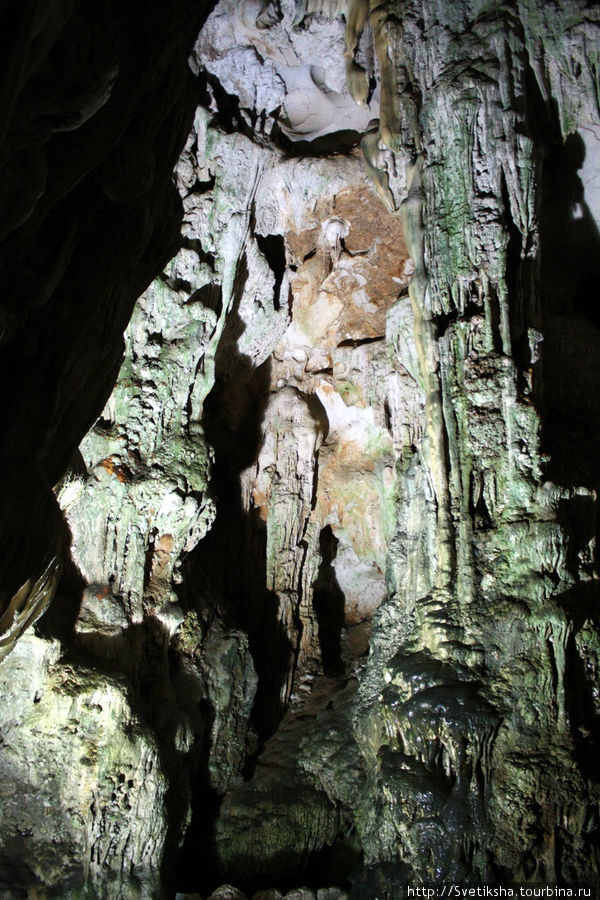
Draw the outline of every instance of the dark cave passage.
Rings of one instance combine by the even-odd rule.
[[[541,212],[541,258],[540,285],[543,297],[542,305],[543,341],[540,348],[543,384],[542,417],[542,441],[549,456],[548,477],[562,484],[582,484],[596,491],[600,485],[596,461],[600,455],[600,431],[595,424],[600,418],[600,274],[600,233],[588,206],[579,174],[585,159],[586,149],[580,134],[572,134],[548,156],[544,168],[544,196]]]
[[[326,676],[342,675],[344,669],[341,642],[344,619],[344,595],[337,581],[334,568],[332,564],[336,556],[339,542],[328,525],[321,532],[319,540],[321,563],[313,588],[313,603],[318,623],[323,670]]]
[[[253,719],[260,743],[275,729],[282,715],[280,700],[282,674],[287,668],[290,649],[277,617],[277,599],[266,587],[266,543],[265,524],[253,510],[244,511],[241,495],[240,473],[257,460],[262,440],[261,426],[269,397],[270,381],[270,360],[255,369],[249,359],[238,352],[236,342],[244,327],[237,312],[245,286],[247,272],[243,260],[237,272],[235,295],[215,362],[215,384],[205,402],[203,424],[208,443],[214,448],[215,456],[211,490],[216,499],[217,515],[214,525],[187,560],[186,589],[192,603],[202,605],[206,600],[202,594],[216,592],[233,624],[247,633],[259,681]]]
[[[292,650],[278,618],[277,598],[266,586],[266,528],[256,511],[244,509],[241,494],[240,474],[257,459],[262,441],[262,423],[269,396],[270,360],[255,368],[250,359],[239,352],[237,342],[245,327],[237,312],[249,277],[246,262],[242,255],[236,274],[233,299],[215,361],[215,383],[204,404],[203,425],[205,436],[215,455],[210,488],[216,504],[216,518],[212,527],[186,560],[183,590],[187,605],[205,616],[220,615],[231,629],[239,629],[247,635],[258,682],[245,748],[244,778],[250,778],[266,739],[275,731],[283,713],[281,702],[281,682]],[[193,787],[192,818],[176,866],[178,890],[211,892],[221,883],[214,843],[214,827],[223,798],[208,782],[208,758],[212,709],[205,707],[206,731]],[[197,863],[199,845],[204,848],[203,866],[199,871]]]

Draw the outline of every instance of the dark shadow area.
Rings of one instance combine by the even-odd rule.
[[[71,544],[72,536],[62,512],[58,511],[58,504],[56,504],[63,532],[67,535],[62,554],[62,572],[55,596],[47,610],[35,625],[36,632],[46,639],[57,638],[65,649],[73,643],[75,635],[74,628],[80,611],[83,593],[86,583],[71,555]],[[87,477],[87,470],[81,453],[78,449],[70,461],[70,471],[75,475],[83,478]],[[96,424],[97,428],[104,430],[107,423],[101,417]]]
[[[547,456],[545,477],[566,488],[583,487],[597,494],[576,493],[560,502],[556,517],[566,537],[566,567],[576,580],[572,589],[556,598],[572,628],[566,648],[564,681],[566,710],[576,761],[584,777],[596,782],[599,778],[597,762],[600,749],[600,698],[598,691],[600,660],[599,627],[600,591],[598,553],[600,542],[597,496],[600,485],[600,233],[588,206],[580,174],[587,151],[581,135],[575,132],[549,153],[543,168],[543,196],[540,215],[541,260],[540,277],[542,341],[540,345],[541,359],[533,368],[536,401],[540,409],[542,428],[542,450]],[[590,832],[588,838],[590,859],[598,837]]]
[[[36,632],[45,639],[57,638],[66,649],[74,640],[74,627],[78,617],[81,605],[82,593],[86,583],[69,555],[63,560],[63,572],[54,598],[47,610],[35,625]]]
[[[363,853],[359,838],[353,828],[352,833],[345,836],[340,836],[331,844],[312,854],[302,877],[303,882],[315,888],[320,888],[328,886],[338,886],[345,890],[349,890],[351,886],[351,879],[360,872],[363,860]]]
[[[256,510],[245,511],[241,497],[240,474],[257,460],[262,443],[262,423],[269,398],[271,374],[270,359],[255,369],[251,358],[239,353],[237,342],[245,328],[238,311],[247,277],[247,264],[244,256],[238,267],[232,305],[215,360],[215,384],[205,401],[203,422],[207,441],[215,450],[215,459],[211,488],[218,509],[215,524],[187,559],[185,584],[191,605],[202,605],[202,584],[207,583],[224,598],[227,613],[234,627],[240,628],[248,634],[251,651],[259,680],[253,723],[262,743],[275,730],[283,713],[280,696],[281,678],[288,671],[292,650],[277,613],[278,599],[266,586],[266,526]]]
[[[592,579],[597,566],[594,559],[594,540],[598,548],[598,511],[596,497],[589,495],[576,495],[559,502],[557,512],[557,519],[566,538],[566,567],[576,580],[585,572]]]
[[[281,696],[282,682],[291,664],[293,649],[279,618],[277,596],[266,587],[266,526],[257,509],[246,509],[241,494],[240,474],[256,461],[263,441],[262,424],[270,393],[271,373],[270,359],[256,368],[251,359],[238,351],[238,339],[246,328],[238,313],[248,274],[245,256],[240,259],[235,279],[233,300],[215,359],[215,383],[204,404],[203,424],[207,441],[215,450],[211,487],[218,511],[211,529],[186,560],[184,570],[183,598],[186,606],[202,615],[210,604],[218,603],[222,614],[230,626],[246,632],[258,680],[257,692],[250,724],[255,746],[249,748],[244,776],[250,778],[265,741],[276,729],[284,712]],[[201,759],[198,764],[193,799],[193,818],[176,866],[178,873],[177,888],[208,892],[221,883],[215,867],[213,828],[222,799],[207,784],[207,760]],[[270,264],[280,248],[268,246]],[[202,848],[203,866],[198,865],[198,849]]]
[[[268,135],[266,132],[267,118],[265,113],[251,114],[249,110],[242,110],[238,96],[226,92],[217,77],[205,71],[200,71],[197,81],[197,101],[199,105],[214,111],[213,124],[230,134],[235,132],[242,134],[254,143],[262,144],[267,143],[273,144],[289,158],[308,157],[318,158],[349,153],[360,144],[363,134],[352,129],[344,129],[323,135],[311,140],[292,140],[285,133],[276,119]],[[281,110],[273,110],[270,117],[277,117]]]
[[[517,364],[517,388],[520,396],[531,401],[531,382],[529,369],[531,357],[528,329],[534,323],[539,326],[538,267],[537,255],[533,252],[534,230],[523,234],[520,227],[521,217],[518,210],[512,208],[508,179],[512,180],[513,174],[501,172],[501,196],[503,208],[503,218],[507,236],[505,279],[508,297],[511,353]],[[540,155],[544,157],[560,144],[562,139],[557,105],[553,99],[547,100],[546,91],[542,92],[536,73],[528,63],[525,70],[525,92],[515,100],[522,119],[522,124],[516,126],[516,132],[524,134],[535,143]],[[494,347],[500,353],[503,344],[501,298],[493,295],[490,299]],[[521,38],[525,38],[519,23],[518,28]]]
[[[185,833],[184,841],[181,847],[172,846],[173,856],[177,861],[170,879],[170,887],[177,892],[192,893],[197,890],[199,881],[205,886],[217,886],[219,882],[214,837],[214,823],[218,815],[222,800],[215,789],[210,786],[208,774],[211,729],[214,719],[214,711],[208,701],[199,703],[198,710],[204,722],[205,737],[194,753],[194,759],[189,771],[192,786],[191,822]],[[201,849],[201,865],[198,864]]]
[[[310,141],[302,140],[292,140],[276,125],[273,129],[272,135],[275,139],[277,145],[290,157],[316,157],[314,158],[350,153],[354,148],[358,147],[363,136],[360,132],[350,129],[336,131],[316,138]]]
[[[4,534],[2,558],[0,562],[0,618],[3,623],[2,631],[8,628],[15,614],[23,615],[24,597],[20,602],[16,596],[28,581],[32,584],[36,582],[54,559],[69,558],[70,535],[55,497],[35,460],[23,456],[5,457],[0,456],[0,493],[2,504],[0,511],[0,529]]]
[[[318,850],[308,853],[302,865],[299,860],[299,855],[274,854],[272,865],[275,874],[268,873],[248,879],[236,878],[235,883],[249,898],[256,892],[272,889],[276,885],[278,890],[284,893],[297,889],[299,884],[315,891],[329,887],[338,887],[344,890],[350,890],[354,878],[358,878],[362,868],[363,853],[358,836],[354,833],[337,837],[334,841]]]
[[[517,364],[519,393],[523,393],[523,373],[529,365],[529,351],[527,338],[526,323],[529,319],[530,310],[526,308],[531,298],[531,291],[527,290],[523,283],[529,264],[522,259],[523,237],[512,216],[509,189],[503,172],[502,174],[502,199],[504,210],[504,223],[508,236],[508,243],[506,249],[506,285],[510,302],[510,338],[513,355]],[[494,344],[496,351],[502,348],[502,338],[500,326],[501,318],[498,297],[493,297],[491,302],[494,331]]]
[[[600,694],[598,688],[600,677],[600,642],[597,637],[600,630],[600,586],[596,580],[579,584],[557,599],[572,624],[572,631],[566,649],[565,676],[566,709],[577,762],[584,777],[595,782],[599,782],[598,760],[600,753]]]
[[[407,883],[414,883],[414,877],[411,869],[407,866],[385,862],[378,865],[374,865],[364,869],[352,882],[352,888],[349,895],[349,900],[393,900],[404,896]]]
[[[80,676],[84,684],[89,673],[114,680],[125,688],[132,718],[140,722],[150,738],[155,737],[161,766],[168,785],[164,800],[168,826],[162,859],[161,878],[164,888],[170,891],[179,875],[174,865],[185,824],[183,817],[189,805],[193,784],[203,786],[203,821],[215,818],[220,800],[207,787],[211,728],[215,714],[197,680],[182,672],[182,655],[170,651],[171,637],[165,625],[152,614],[145,615],[143,622],[121,628],[105,625],[104,630],[90,626],[90,608],[85,612],[84,591],[94,593],[99,606],[112,603],[127,609],[128,599],[111,594],[114,584],[87,584],[67,549],[64,554],[62,575],[55,598],[35,627],[38,634],[47,639],[59,639],[62,649],[61,666],[73,669],[75,686]],[[180,750],[177,736],[182,726],[193,732],[194,740],[191,750]],[[81,455],[77,454],[71,466],[81,477],[87,475]],[[197,639],[199,644],[203,636],[199,629]],[[208,847],[201,832],[202,846]],[[206,861],[206,869],[210,863],[210,855]],[[101,420],[97,427],[105,427]]]
[[[600,275],[594,275],[593,277],[585,278],[578,284],[573,300],[573,305],[575,312],[581,315],[597,328],[600,328]]]
[[[469,487],[469,510],[473,523],[475,529],[480,532],[490,530],[493,526],[493,520],[491,516],[485,499],[484,492],[481,485],[476,485],[472,476]]]
[[[255,235],[258,246],[274,275],[275,281],[273,303],[276,310],[280,310],[280,291],[282,282],[286,267],[286,259],[285,244],[283,236],[277,234],[264,236],[257,234]]]
[[[544,168],[544,194],[541,212],[541,259],[540,282],[543,301],[542,312],[541,377],[543,392],[541,403],[543,450],[550,456],[546,476],[564,486],[583,485],[594,490],[599,487],[600,425],[600,238],[598,229],[585,200],[582,182],[578,174],[585,159],[585,146],[579,134],[572,134],[548,156]]]
[[[146,616],[141,624],[134,624],[115,632],[76,632],[74,627],[80,611],[82,590],[86,585],[72,562],[65,569],[59,592],[54,602],[38,624],[37,629],[42,636],[60,638],[63,650],[61,665],[72,668],[75,674],[74,685],[78,685],[78,675],[85,681],[86,673],[114,680],[124,687],[133,720],[141,723],[150,739],[155,738],[160,762],[168,787],[164,798],[167,826],[161,870],[161,881],[166,890],[174,890],[180,874],[174,863],[185,824],[184,816],[189,804],[194,782],[206,785],[208,777],[209,736],[215,713],[206,698],[198,698],[199,689],[182,691],[169,654],[170,635],[164,625],[152,615]],[[177,736],[182,726],[192,730],[195,739],[191,751],[179,750]],[[205,791],[203,815],[216,815],[219,803],[213,792]],[[110,592],[105,588],[101,595],[108,601]]]
[[[341,675],[344,670],[341,649],[341,640],[344,623],[344,595],[337,581],[333,562],[336,557],[339,542],[329,525],[321,530],[319,542],[321,562],[317,576],[313,586],[313,604],[318,624],[318,633],[324,674],[330,676]]]

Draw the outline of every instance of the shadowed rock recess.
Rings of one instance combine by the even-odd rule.
[[[407,883],[600,884],[600,593],[598,497],[600,474],[600,6],[584,0],[227,0],[223,1],[31,0],[2,7],[0,106],[1,435],[0,686],[0,898],[400,900]]]

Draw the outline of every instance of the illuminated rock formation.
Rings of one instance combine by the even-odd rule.
[[[198,35],[190,59],[197,104],[192,124],[172,92],[172,74],[156,81],[149,135],[157,135],[163,103],[174,107],[153,169],[141,131],[122,159],[92,178],[57,152],[46,161],[51,178],[85,185],[57,214],[77,263],[51,268],[51,242],[28,275],[43,296],[78,297],[85,273],[92,272],[89,296],[75,316],[49,299],[39,319],[10,294],[5,369],[38,360],[6,406],[7,554],[2,638],[0,880],[8,898],[35,889],[71,896],[162,897],[180,891],[222,897],[398,898],[406,884],[598,881],[598,739],[600,648],[598,616],[599,360],[599,9],[584,2],[316,2],[219,0]],[[162,207],[144,180],[174,161],[189,129],[174,175],[184,215],[178,239],[162,235]],[[20,257],[7,242],[3,262],[9,276],[37,239],[32,188]],[[125,355],[114,389],[119,336],[129,318],[132,284],[140,295],[125,334]],[[92,124],[105,96],[97,85],[88,110]],[[92,47],[109,39],[82,24]],[[44,210],[59,196],[37,188]],[[131,249],[132,216],[144,248]]]

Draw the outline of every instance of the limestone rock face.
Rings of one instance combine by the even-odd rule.
[[[0,882],[11,897],[30,889],[79,896],[397,898],[407,882],[597,881],[599,796],[597,772],[600,655],[597,539],[599,350],[598,171],[600,139],[598,10],[587,3],[404,2],[219,1],[197,37],[191,57],[199,104],[173,176],[184,214],[177,244],[151,257],[163,271],[148,288],[141,278],[120,372],[107,403],[103,370],[94,381],[96,422],[48,506],[33,565],[9,592],[0,647],[3,690]],[[40,473],[11,481],[12,496],[37,502]],[[138,183],[126,167],[105,197]],[[62,515],[69,524],[70,556],[56,536]],[[27,628],[59,586],[57,598],[33,631]]]
[[[156,740],[132,710],[128,687],[122,680],[60,663],[59,641],[45,641],[29,633],[17,644],[9,668],[3,669],[1,687],[4,700],[0,725],[2,800],[0,826],[3,838],[0,865],[4,896],[22,896],[24,891],[47,890],[65,896],[78,896],[77,890],[85,880],[106,898],[155,896],[166,830],[164,798],[166,787]]]
[[[177,249],[181,211],[170,177],[193,116],[192,77],[185,57],[211,4],[178,0],[167,10],[161,2],[148,3],[141,23],[134,3],[109,1],[96,4],[36,1],[2,11],[3,71],[0,105],[2,121],[0,140],[2,225],[0,229],[0,269],[4,286],[0,308],[0,364],[3,384],[1,466],[3,556],[0,573],[0,630],[3,654],[27,625],[42,612],[54,592],[68,538],[51,490],[64,473],[80,441],[99,414],[113,386],[122,358],[122,336],[136,299]]]
[[[596,497],[591,482],[556,479],[552,461],[544,456],[554,398],[543,382],[557,363],[544,349],[544,328],[555,302],[539,283],[548,257],[537,219],[543,185],[551,209],[554,186],[542,161],[576,126],[598,121],[597,96],[589,83],[577,101],[565,98],[564,86],[552,88],[555,69],[578,65],[589,31],[599,25],[571,4],[568,12],[577,18],[568,40],[557,39],[557,24],[525,4],[519,8],[520,24],[511,15],[487,17],[485,5],[422,9],[407,3],[398,26],[396,68],[404,71],[410,103],[399,104],[400,118],[410,112],[410,136],[399,126],[399,143],[415,150],[412,183],[400,209],[406,240],[416,270],[408,290],[416,322],[415,341],[427,397],[427,428],[420,455],[434,489],[435,519],[429,518],[431,555],[415,565],[426,577],[416,590],[396,590],[382,614],[382,622],[409,620],[409,628],[392,641],[377,628],[360,693],[365,705],[355,719],[357,738],[372,761],[369,770],[388,799],[375,817],[365,808],[365,848],[373,863],[400,858],[419,878],[528,877],[569,880],[597,871],[594,831],[576,824],[596,815],[597,788],[585,760],[594,740],[582,748],[576,708],[568,698],[592,688],[578,677],[576,635],[583,623],[595,564],[574,533],[580,509],[594,507]],[[406,585],[407,559],[392,550],[391,568],[399,588]],[[574,316],[566,290],[561,295],[564,316]],[[569,233],[571,217],[563,214],[563,228]],[[579,404],[590,389],[582,384]]]
[[[293,26],[295,15],[293,4],[283,2],[279,10],[279,20],[266,21],[256,2],[237,3],[232,1],[219,3],[201,32],[194,54],[196,66],[208,76],[210,82],[237,100],[242,117],[253,130],[275,136],[280,132],[292,142],[312,142],[330,135],[336,135],[335,141],[347,139],[348,133],[363,134],[374,113],[370,110],[358,107],[347,90],[344,60],[344,25],[336,16],[329,16],[317,23],[308,18],[303,27]]]
[[[585,310],[573,300],[582,272],[549,284],[559,217],[565,231],[590,209],[576,172],[582,160],[563,155],[570,200],[554,200],[559,176],[551,173],[569,133],[579,126],[589,137],[598,126],[597,95],[591,82],[581,92],[556,80],[556,71],[584,71],[583,48],[599,24],[583,7],[569,6],[570,37],[560,37],[558,22],[524,4],[516,15],[489,14],[483,5],[404,6],[399,17],[385,3],[370,15],[381,82],[380,135],[388,147],[370,168],[384,169],[401,229],[394,252],[369,272],[348,245],[355,227],[337,194],[319,233],[286,235],[287,262],[292,264],[290,324],[274,350],[269,373],[272,397],[264,406],[258,462],[242,470],[242,510],[249,496],[265,526],[266,574],[281,650],[279,685],[281,705],[298,703],[315,673],[348,673],[361,650],[347,637],[351,624],[371,620],[370,654],[360,676],[352,730],[362,757],[348,800],[342,800],[340,761],[331,766],[330,796],[345,807],[360,833],[367,869],[360,890],[405,879],[575,878],[596,872],[594,831],[598,794],[586,760],[593,751],[593,732],[581,741],[581,703],[570,698],[594,689],[577,674],[590,623],[586,611],[594,593],[594,528],[596,475],[564,477],[555,412],[568,416],[556,368],[565,351],[543,345],[547,327],[551,343],[558,301],[570,329]],[[216,830],[227,866],[253,874],[271,865],[278,833],[284,853],[298,820],[286,801],[273,813],[274,798],[281,796],[271,755],[289,726],[285,717],[251,783],[228,794]],[[387,429],[375,442],[390,500],[380,491],[376,514],[369,513],[372,479],[365,438],[371,425]],[[269,803],[270,839],[264,857],[240,817]],[[275,751],[296,772],[310,768],[301,748]],[[317,799],[312,823],[296,841],[323,843]],[[320,776],[328,778],[323,735],[315,724],[308,729],[322,755]],[[578,389],[576,407],[590,410],[592,375]],[[379,213],[376,239],[361,222],[369,249],[385,234],[385,214]],[[340,619],[319,622],[324,597]],[[228,86],[249,109],[252,99],[229,82]],[[396,291],[379,281],[387,264]],[[310,562],[318,531],[320,562]],[[363,525],[375,520],[377,525],[364,540]],[[359,217],[356,191],[348,204]],[[594,249],[593,227],[583,242]]]

